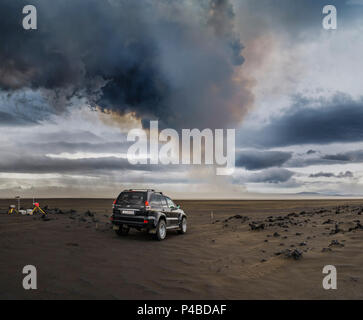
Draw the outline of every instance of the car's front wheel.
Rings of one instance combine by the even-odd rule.
[[[164,219],[160,219],[157,226],[156,231],[156,236],[159,241],[164,240],[166,236],[166,224]]]
[[[127,235],[129,232],[130,228],[128,227],[126,227],[122,225],[120,225],[118,230],[115,230],[115,233],[119,236]]]
[[[185,234],[187,230],[187,221],[186,217],[183,217],[181,222],[179,231],[177,231],[181,234]]]

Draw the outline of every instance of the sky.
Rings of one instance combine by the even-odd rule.
[[[362,85],[363,63],[363,0],[324,1],[320,0],[160,0],[93,0],[31,1],[37,10],[37,30],[24,30],[22,26],[22,9],[29,1],[1,0],[0,8],[0,197],[99,197],[112,198],[125,188],[156,188],[175,198],[225,198],[248,199],[339,196],[360,197],[363,193],[363,102]],[[170,165],[130,164],[126,156],[131,143],[127,139],[128,132],[135,128],[147,130],[150,120],[159,120],[159,128],[186,129],[236,129],[236,168],[231,176],[216,176],[214,166],[198,165]],[[337,30],[326,30],[322,27],[323,7],[329,3],[337,8]]]

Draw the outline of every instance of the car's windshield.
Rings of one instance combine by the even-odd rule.
[[[117,200],[117,204],[122,205],[144,205],[144,204],[146,200],[146,192],[137,192],[131,191],[129,192],[122,192],[118,198]]]

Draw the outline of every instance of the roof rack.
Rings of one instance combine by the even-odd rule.
[[[128,189],[124,191],[148,191],[155,192],[155,190],[153,189]]]
[[[158,193],[162,195],[163,195],[163,193],[159,191],[155,191],[154,189],[127,189],[122,192],[129,191],[137,191],[152,192]]]
[[[163,195],[163,193],[159,191],[155,191],[155,189],[127,189],[123,191],[137,191],[152,192],[159,193],[159,194]]]

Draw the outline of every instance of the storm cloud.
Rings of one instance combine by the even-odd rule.
[[[53,159],[44,155],[29,155],[26,157],[22,157],[21,155],[8,153],[2,155],[2,160],[0,164],[0,172],[5,173],[36,173],[40,174],[49,173],[58,173],[63,174],[67,173],[80,174],[90,174],[94,175],[103,172],[130,170],[137,170],[148,171],[155,170],[156,166],[136,165],[131,165],[127,159],[122,159],[114,157],[109,157],[85,159],[75,159],[73,160],[58,158]],[[162,171],[165,167],[158,166]]]
[[[339,178],[351,178],[354,176],[352,172],[351,171],[347,171],[345,172],[340,172],[339,174],[335,174],[330,172],[321,172],[314,174],[310,174],[309,177],[312,178],[317,178],[321,177],[332,178],[330,177]]]
[[[0,179],[0,195],[12,198],[16,195],[110,197],[124,187],[151,187],[187,197],[240,197],[247,193],[346,194],[362,194],[363,130],[363,100],[360,86],[362,41],[361,19],[363,7],[356,1],[331,0],[338,10],[338,30],[324,30],[322,26],[322,7],[328,3],[322,0],[137,0],[76,0],[48,1],[2,0],[0,26]],[[126,141],[127,131],[133,128],[147,128],[149,120],[159,119],[159,128],[235,128],[237,136],[236,170],[230,177],[216,177],[214,168],[197,166],[132,165],[124,158],[130,143]],[[24,30],[22,26],[22,8],[29,4],[35,5],[38,13],[38,30]]]
[[[242,151],[236,162],[236,166],[244,167],[248,170],[258,170],[266,168],[282,166],[283,164],[291,158],[292,154],[288,152],[272,151],[266,151],[262,152],[258,151]]]
[[[355,100],[346,95],[338,94],[328,100],[324,98],[311,100],[302,96],[295,97],[295,103],[281,115],[272,117],[269,122],[259,130],[246,132],[242,130],[240,134],[245,144],[256,145],[267,147],[276,147],[309,144],[327,144],[337,142],[352,142],[363,141],[363,99]]]
[[[38,30],[22,30],[22,8],[29,3],[23,0],[3,0],[0,5],[2,16],[0,20],[0,37],[4,45],[0,45],[0,90],[10,99],[26,90],[37,93],[37,97],[27,95],[20,107],[22,112],[16,116],[23,118],[34,112],[33,99],[44,100],[42,110],[36,110],[39,117],[53,113],[60,113],[77,106],[77,101],[86,103],[101,110],[112,110],[120,114],[132,112],[145,123],[150,119],[159,119],[162,124],[176,128],[187,127],[223,127],[239,123],[253,98],[251,93],[233,79],[235,70],[243,63],[242,51],[243,47],[234,26],[234,8],[228,0],[207,0],[195,2],[186,1],[76,0],[53,1],[37,0],[32,1],[38,12]],[[11,115],[15,106],[11,105],[5,111]]]
[[[286,169],[278,168],[270,168],[258,173],[253,174],[248,178],[248,182],[257,183],[271,183],[276,184],[288,181],[294,174],[293,172]]]
[[[322,159],[331,162],[337,162],[341,163],[348,162],[354,163],[363,162],[363,150],[353,150],[355,151],[350,151],[341,153],[333,154],[328,154],[323,156]]]

